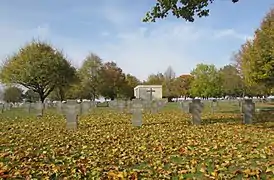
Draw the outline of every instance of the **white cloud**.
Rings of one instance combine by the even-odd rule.
[[[29,28],[16,27],[8,25],[0,25],[0,59],[3,59],[10,54],[17,51],[21,47],[25,44],[29,42],[33,39],[45,41],[51,44],[64,52],[64,53],[73,64],[78,67],[81,63],[80,61],[85,57],[88,51],[88,48],[92,48],[92,46],[86,45],[77,39],[70,37],[63,37],[55,34],[51,32],[50,26],[47,24],[42,24],[36,27],[28,29]]]
[[[105,15],[104,18],[111,22],[112,23],[117,25],[118,24],[124,24],[128,19],[123,12],[119,11],[119,9],[111,7],[112,6],[104,6],[104,8],[100,9],[101,13]]]
[[[194,68],[197,63],[214,63],[221,66],[225,63],[229,63],[229,59],[225,60],[223,58],[231,54],[229,51],[224,54],[218,55],[216,49],[221,48],[220,44],[225,43],[226,40],[234,38],[238,42],[240,39],[239,45],[243,40],[242,35],[232,30],[224,30],[216,31],[206,28],[197,27],[193,24],[179,23],[161,23],[163,24],[154,25],[153,28],[143,27],[137,28],[133,31],[127,31],[116,34],[111,34],[111,31],[101,32],[104,41],[100,43],[93,43],[84,39],[79,39],[72,37],[63,37],[51,31],[51,27],[47,24],[43,24],[37,27],[29,29],[21,29],[17,27],[7,26],[0,26],[0,58],[15,51],[19,47],[34,37],[45,40],[64,50],[64,51],[73,62],[74,65],[79,66],[87,54],[91,51],[97,54],[106,61],[114,60],[126,73],[130,73],[143,80],[151,73],[164,72],[170,64],[177,74],[188,73]]]
[[[223,30],[215,31],[214,34],[214,38],[228,38],[230,37],[242,40],[246,40],[252,38],[251,36],[247,36],[247,35],[236,32],[234,29],[225,29],[227,30]]]
[[[20,29],[20,28],[4,24],[6,25],[0,25],[0,40],[1,38],[0,45],[0,57],[1,59],[5,57],[11,53],[14,52],[23,45],[27,42],[34,38],[38,38],[39,36],[39,39],[44,40],[48,37],[50,36],[48,28],[49,28],[48,25],[42,25],[38,27],[30,29]]]
[[[226,54],[222,54],[220,58],[216,52],[216,49],[221,49],[220,44],[224,42],[228,39],[242,40],[241,35],[235,32],[232,34],[227,34],[227,30],[219,31],[219,35],[226,34],[222,39],[216,39],[216,35],[214,30],[202,28],[198,28],[191,24],[167,23],[164,25],[160,25],[153,29],[141,28],[131,32],[121,33],[117,35],[117,43],[106,44],[103,48],[98,50],[100,55],[101,55],[107,59],[113,59],[126,71],[138,76],[139,78],[144,79],[151,73],[164,72],[170,64],[178,75],[182,73],[189,73],[194,68],[197,63],[213,63],[219,66],[229,62],[229,58],[223,59],[231,54],[231,52],[226,52]],[[207,56],[208,52],[206,52],[208,48],[213,49],[211,57]]]

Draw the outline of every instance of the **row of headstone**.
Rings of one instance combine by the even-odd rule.
[[[142,116],[143,112],[148,111],[154,114],[158,113],[160,109],[164,107],[166,103],[166,101],[160,100],[150,100],[134,99],[130,101],[122,100],[116,100],[118,99],[109,102],[109,107],[121,113],[128,113],[132,114],[132,117],[131,122],[133,126],[142,126]]]
[[[123,112],[127,111],[132,113],[132,122],[133,126],[141,126],[142,124],[142,112],[147,109],[149,109],[151,113],[156,113],[167,103],[161,100],[157,101],[145,101],[138,99],[136,99],[132,101],[127,101],[117,100],[113,102],[110,102],[110,106],[116,108],[119,112]],[[95,103],[89,101],[85,101],[81,103],[77,103],[77,101],[75,100],[67,100],[66,104],[61,102],[62,101],[57,101],[54,106],[55,106],[58,112],[62,114],[65,114],[66,119],[67,129],[77,129],[78,123],[78,116],[87,113],[93,106],[94,108]],[[42,116],[44,111],[47,107],[46,104],[40,103],[42,102],[39,102],[35,103],[25,103],[26,111],[30,113],[31,109],[35,109],[37,112],[37,116]]]
[[[130,112],[133,105],[133,103],[136,99],[131,100],[133,101],[121,100],[114,100],[109,102],[109,107],[117,111],[118,112],[124,113],[125,112]],[[152,113],[157,113],[166,103],[165,101],[161,100],[151,100],[153,101],[147,100],[140,100],[140,101],[142,104],[143,110],[148,111]]]
[[[200,99],[193,99],[192,102],[184,103],[182,102],[180,103],[182,108],[185,112],[190,113],[192,116],[192,124],[197,125],[201,124],[201,114],[204,107],[204,105],[201,101]],[[243,123],[246,124],[251,124],[252,122],[253,115],[255,112],[255,103],[251,100],[253,99],[245,99],[242,104],[242,108],[241,111],[243,114]],[[218,104],[216,102],[215,108]],[[213,105],[212,106],[213,108]]]
[[[38,118],[39,117],[43,116],[44,112],[47,108],[51,106],[56,108],[57,112],[61,114],[64,114],[66,118],[66,123],[67,129],[77,129],[78,123],[78,116],[86,114],[91,108],[95,107],[95,103],[90,101],[84,101],[80,103],[79,103],[75,100],[67,100],[66,103],[64,103],[60,101],[58,101],[53,104],[39,102],[33,103],[26,102],[24,105],[25,106],[25,110],[29,113],[31,113],[31,111],[35,111],[35,112]]]
[[[36,116],[42,116],[44,112],[44,110],[46,110],[51,107],[53,107],[53,104],[48,102],[41,103],[43,102],[39,101],[37,102],[32,102],[34,103],[26,102],[24,103],[23,106],[26,112],[30,114],[32,111],[36,111],[34,112],[38,115]]]

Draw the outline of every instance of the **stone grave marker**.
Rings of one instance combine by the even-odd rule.
[[[180,107],[184,112],[189,113],[190,103],[189,101],[181,101],[180,103]]]
[[[168,102],[165,100],[160,100],[161,108],[165,107],[165,106]]]
[[[44,112],[44,104],[40,101],[35,103],[35,107],[37,112],[37,117],[42,117]]]
[[[144,108],[145,110],[151,112],[152,106],[152,101],[148,100],[144,100],[143,102]]]
[[[154,100],[151,102],[151,113],[154,114],[158,113],[158,102]]]
[[[213,112],[214,114],[217,109],[218,105],[218,101],[215,99],[213,99],[210,104],[212,114]]]
[[[110,108],[114,108],[114,101],[110,100],[112,101],[109,101],[109,106]]]
[[[63,113],[62,110],[62,102],[61,101],[57,101],[56,104],[56,108],[58,113]]]
[[[1,108],[0,106],[1,110],[1,113],[5,112],[4,111],[4,107],[5,108],[3,103],[0,104]]]
[[[251,100],[253,99],[245,99],[242,105],[243,121],[244,124],[252,124],[252,119],[253,115],[255,112],[255,103]]]
[[[242,104],[242,100],[238,100],[238,106],[240,109],[241,111]]]
[[[123,100],[119,100],[118,103],[118,109],[121,113],[125,111],[124,110],[126,106],[125,101]]]
[[[157,101],[159,110],[163,108],[164,106],[164,102],[162,100],[158,100],[160,101]]]
[[[119,110],[118,106],[119,108],[119,101],[116,99],[115,99],[111,101],[110,105],[113,109],[118,110]]]
[[[26,112],[29,114],[30,114],[31,110],[31,103],[29,102],[27,102],[24,104]]]
[[[4,103],[4,111],[7,111],[8,109],[8,104],[6,103]]]
[[[4,103],[4,109],[5,111],[9,111],[11,108],[11,107],[10,103]]]
[[[43,104],[44,111],[45,110],[49,108],[49,104],[46,100]]]
[[[66,120],[66,128],[69,130],[76,130],[78,127],[78,114],[77,110],[78,104],[76,101],[77,100],[67,100],[66,104],[64,104],[64,108]]]
[[[90,109],[91,107],[91,103],[87,101],[85,101],[81,103],[82,114],[86,114]]]
[[[203,104],[202,104],[200,99],[193,99],[191,103],[189,105],[189,113],[193,114],[192,115],[192,124],[195,125],[200,125],[201,123],[201,115],[203,108]]]
[[[82,109],[82,102],[76,101],[76,109],[78,113],[78,115],[82,115],[83,114]]]
[[[91,100],[89,103],[90,103],[90,110],[93,111],[94,111],[97,106],[96,102]]]
[[[132,104],[132,111],[131,109],[132,115],[132,124],[134,127],[138,127],[142,126],[142,110],[143,106],[142,105],[142,101],[138,99],[135,99]]]
[[[97,104],[95,101],[90,101],[91,105],[91,108],[96,108]]]
[[[128,100],[126,102],[126,112],[129,113],[132,107],[132,101]]]

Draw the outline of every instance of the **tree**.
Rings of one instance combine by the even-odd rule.
[[[217,97],[221,95],[221,89],[220,82],[221,82],[219,74],[217,68],[213,65],[202,64],[198,64],[195,69],[191,72],[191,74],[193,77],[194,78],[191,84],[191,90],[190,88],[191,94],[192,96],[196,96],[208,98],[209,97]]]
[[[1,88],[0,90],[0,100],[3,100],[4,94],[3,90]]]
[[[261,24],[259,28],[255,31],[254,39],[248,41],[242,46],[237,55],[239,60],[237,61],[239,69],[241,69],[245,81],[250,87],[254,84],[263,84],[272,88],[274,84],[274,53],[273,49],[274,45],[274,23],[273,25],[274,17],[274,9],[270,9],[272,10],[266,15]]]
[[[4,90],[4,95],[3,100],[7,102],[11,102],[13,103],[17,102],[21,102],[23,97],[23,93],[22,89],[21,89],[17,87],[9,87]]]
[[[238,96],[242,95],[243,89],[243,82],[240,76],[236,67],[232,65],[227,65],[225,66],[219,70],[220,78],[221,78],[221,82],[220,86],[222,87],[222,91],[224,96]]]
[[[33,41],[22,48],[16,53],[11,56],[6,60],[1,68],[1,72],[0,77],[3,83],[12,84],[19,84],[38,93],[42,102],[44,102],[45,98],[57,87],[62,84],[73,75],[70,64],[65,58],[61,52],[54,48],[50,45],[46,43],[38,41]]]
[[[249,73],[247,71],[251,70],[247,67],[249,67],[249,62],[246,62],[242,61],[242,57],[249,48],[251,45],[251,41],[247,41],[246,43],[242,45],[240,50],[238,52],[234,53],[231,60],[232,60],[234,66],[237,70],[240,77],[242,81],[242,97],[244,97],[247,92],[248,94],[248,92],[250,88],[249,82],[250,82],[247,76],[245,76]]]
[[[190,96],[191,83],[193,80],[193,76],[186,74],[187,75],[182,75],[178,77],[175,79],[173,84],[172,87],[175,90],[173,90],[177,96],[177,97],[182,96],[186,97],[185,98]]]
[[[164,75],[166,81],[170,81],[174,79],[175,79],[176,75],[174,71],[170,65],[165,72]]]
[[[245,95],[248,96],[252,97],[254,96],[258,96],[263,97],[261,96],[266,96],[270,95],[270,93],[271,89],[264,84],[260,84],[256,83],[258,84],[253,84],[249,86],[247,86],[247,88],[245,90]]]
[[[162,18],[162,19],[167,17],[170,12],[176,17],[185,19],[187,21],[192,22],[196,19],[193,17],[197,16],[200,17],[204,17],[209,15],[209,12],[208,5],[214,2],[214,0],[157,0],[157,2],[153,8],[148,12],[143,20],[143,22],[155,22],[156,20],[157,19]],[[234,3],[238,2],[240,0],[230,0]]]
[[[136,77],[130,74],[128,74],[125,76],[125,80],[126,82],[123,87],[121,92],[124,97],[127,98],[133,98],[134,96],[134,89],[137,85],[141,84],[140,80]]]
[[[40,98],[38,93],[33,91],[34,90],[30,90],[30,89],[26,91],[23,96],[26,100],[28,102],[34,102],[39,101],[39,97]]]
[[[173,91],[172,93],[172,88],[173,90],[172,85],[174,80],[176,76],[176,75],[174,71],[170,65],[165,72],[164,75],[164,80],[163,84],[164,88],[164,95],[167,96],[173,96],[175,95]]]
[[[77,76],[76,75],[76,70],[75,68],[71,66],[72,67],[67,67],[67,70],[61,73],[63,74],[63,75],[61,80],[59,84],[57,84],[53,92],[55,93],[57,100],[64,101],[66,98],[66,93],[67,89],[71,86],[71,84],[78,80]]]
[[[158,74],[153,74],[149,75],[147,79],[144,84],[151,85],[162,85],[164,82],[165,78],[163,74],[161,73],[156,73]]]
[[[68,88],[65,95],[66,97],[66,99],[84,99],[84,95],[82,94],[83,92],[83,88],[81,88],[81,82],[79,78],[78,81],[73,82]]]
[[[82,93],[82,98],[95,100],[100,95],[99,92],[99,87],[101,83],[100,74],[99,72],[102,66],[102,60],[97,55],[90,53],[86,58],[82,66],[79,70],[80,85]]]
[[[116,98],[120,98],[120,97],[122,94],[122,89],[124,85],[126,82],[126,78],[121,68],[119,68],[115,62],[106,62],[108,63],[104,63],[100,70],[99,75],[101,77],[101,81],[102,80],[99,88],[100,94],[106,98],[114,99]]]
[[[49,94],[50,98],[56,100],[60,101],[64,101],[66,98],[67,91],[73,83],[78,82],[79,80],[76,74],[76,70],[75,68],[71,66],[71,67],[66,70],[68,71],[63,72],[65,76],[64,75],[60,82],[60,83],[56,85],[54,90]]]

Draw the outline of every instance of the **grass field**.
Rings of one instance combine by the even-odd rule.
[[[66,131],[64,116],[55,114],[54,110],[48,111],[44,117],[37,119],[33,113],[30,117],[25,111],[19,109],[0,114],[0,178],[17,179],[109,179],[194,179],[268,179],[274,178],[274,120],[274,116],[271,112],[257,113],[254,119],[256,123],[252,125],[243,125],[239,108],[235,103],[226,103],[220,104],[218,109],[213,115],[207,103],[202,116],[204,125],[198,126],[189,125],[191,116],[180,110],[177,103],[169,103],[159,114],[144,113],[143,120],[143,126],[139,128],[131,127],[131,114],[122,114],[116,113],[106,108],[100,108],[92,113],[80,117],[79,129],[75,131]],[[272,108],[273,105],[257,104],[257,108]]]

